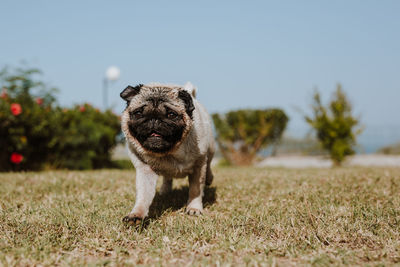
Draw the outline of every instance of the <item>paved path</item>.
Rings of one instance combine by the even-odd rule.
[[[326,157],[318,156],[279,156],[275,157],[269,157],[260,162],[256,166],[266,167],[265,166],[275,167],[298,168],[308,168],[312,167],[319,168],[328,168],[332,166],[332,162]],[[366,154],[364,155],[356,155],[348,158],[348,160],[343,164],[346,166],[361,166],[400,167],[400,156],[385,155],[375,154]],[[125,147],[119,144],[113,152],[113,159],[129,159],[128,155]],[[213,165],[217,164],[221,158],[215,158],[213,161]]]
[[[269,157],[258,163],[257,166],[265,167],[266,166],[275,167],[298,168],[308,168],[312,167],[319,168],[328,168],[332,166],[332,162],[328,158],[319,156],[279,156],[275,157]],[[359,166],[382,167],[400,167],[400,156],[385,155],[373,154],[367,154],[365,155],[356,155],[348,158],[343,165],[346,166]]]

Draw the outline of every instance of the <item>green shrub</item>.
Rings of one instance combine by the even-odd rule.
[[[282,110],[278,109],[254,110],[246,109],[242,110],[230,111],[224,115],[216,114],[212,115],[217,135],[217,141],[222,154],[229,163],[237,165],[247,165],[253,163],[257,154],[261,149],[266,147],[279,141],[288,122],[288,118]]]
[[[0,83],[2,90],[0,101],[0,148],[0,171],[17,170],[39,170],[45,167],[58,168],[85,169],[107,167],[111,166],[110,151],[116,144],[116,137],[120,130],[120,126],[118,116],[114,115],[111,111],[101,112],[88,104],[80,105],[70,109],[61,108],[55,104],[55,89],[50,89],[41,82],[36,81],[36,77],[40,72],[34,69],[18,69],[12,74],[7,68],[0,72]]]
[[[354,154],[354,147],[356,144],[356,136],[361,133],[361,129],[355,127],[360,123],[352,114],[352,107],[345,94],[342,89],[341,85],[339,84],[331,102],[326,106],[323,105],[321,101],[320,95],[317,90],[314,96],[312,108],[314,115],[305,117],[306,121],[316,130],[317,137],[324,149],[328,151],[335,165],[340,165],[346,156]]]
[[[120,123],[118,117],[110,111],[102,112],[87,103],[83,105],[77,105],[71,109],[64,109],[58,108],[55,113],[57,124],[56,133],[57,137],[54,146],[55,157],[50,161],[52,165],[58,168],[79,169],[86,169],[111,167],[111,150],[116,144],[116,137],[120,130]]]

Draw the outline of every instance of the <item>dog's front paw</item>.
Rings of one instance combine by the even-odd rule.
[[[137,227],[141,225],[143,221],[143,218],[140,217],[135,214],[129,214],[122,219],[123,223],[129,226],[133,226]]]
[[[193,216],[198,216],[203,214],[203,210],[201,209],[191,208],[187,207],[189,208],[186,208],[186,214]]]

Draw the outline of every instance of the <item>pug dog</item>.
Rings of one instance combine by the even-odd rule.
[[[215,151],[215,147],[210,117],[205,109],[195,98],[196,88],[189,82],[183,86],[154,83],[126,87],[120,94],[121,98],[125,100],[127,104],[121,118],[122,130],[126,138],[129,155],[136,170],[136,201],[131,213],[122,219],[126,224],[137,225],[148,215],[149,209],[156,192],[156,183],[159,176],[163,176],[163,182],[161,188],[161,195],[171,191],[173,178],[182,178],[189,176],[189,192],[186,213],[190,215],[200,215],[203,211],[202,197],[205,185],[211,185],[213,176],[210,166]]]

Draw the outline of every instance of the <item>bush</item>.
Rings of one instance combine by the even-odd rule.
[[[58,168],[79,169],[88,169],[110,167],[112,166],[111,159],[111,150],[116,144],[116,137],[120,130],[120,123],[118,117],[110,111],[102,112],[87,103],[83,105],[77,105],[71,109],[64,109],[58,108],[55,114],[57,123],[56,132],[56,142],[54,145],[55,156],[50,161],[51,165]]]
[[[2,89],[0,104],[0,147],[2,148],[0,152],[0,170],[25,170],[30,169],[34,170],[39,169],[49,160],[50,152],[54,143],[54,129],[52,126],[53,115],[52,111],[55,100],[52,93],[55,89],[47,89],[43,83],[35,81],[31,78],[40,72],[34,69],[26,70],[17,69],[13,75],[9,74],[8,69],[4,69],[0,74]]]
[[[277,143],[280,139],[289,119],[282,110],[278,109],[254,110],[247,109],[228,112],[224,115],[216,114],[212,115],[217,135],[217,141],[222,154],[227,161],[231,164],[240,165],[247,165],[253,163],[256,156],[259,151],[271,144]]]
[[[0,101],[0,148],[0,171],[19,170],[39,170],[45,167],[70,168],[77,169],[97,168],[110,165],[110,150],[116,143],[116,137],[120,130],[118,117],[109,111],[101,112],[87,104],[70,109],[63,109],[55,104],[55,88],[48,88],[44,83],[37,81],[36,76],[41,73],[35,69],[17,69],[12,73],[7,69],[3,69],[0,73],[0,84],[2,89]]]
[[[353,148],[356,143],[356,136],[361,133],[361,129],[355,129],[359,122],[352,114],[352,107],[345,94],[342,89],[341,85],[339,84],[331,102],[326,106],[323,105],[321,101],[320,95],[317,90],[314,96],[314,102],[312,106],[313,111],[313,115],[305,117],[306,121],[316,130],[317,137],[324,149],[328,151],[335,165],[340,165],[347,155],[351,155],[355,153]]]

